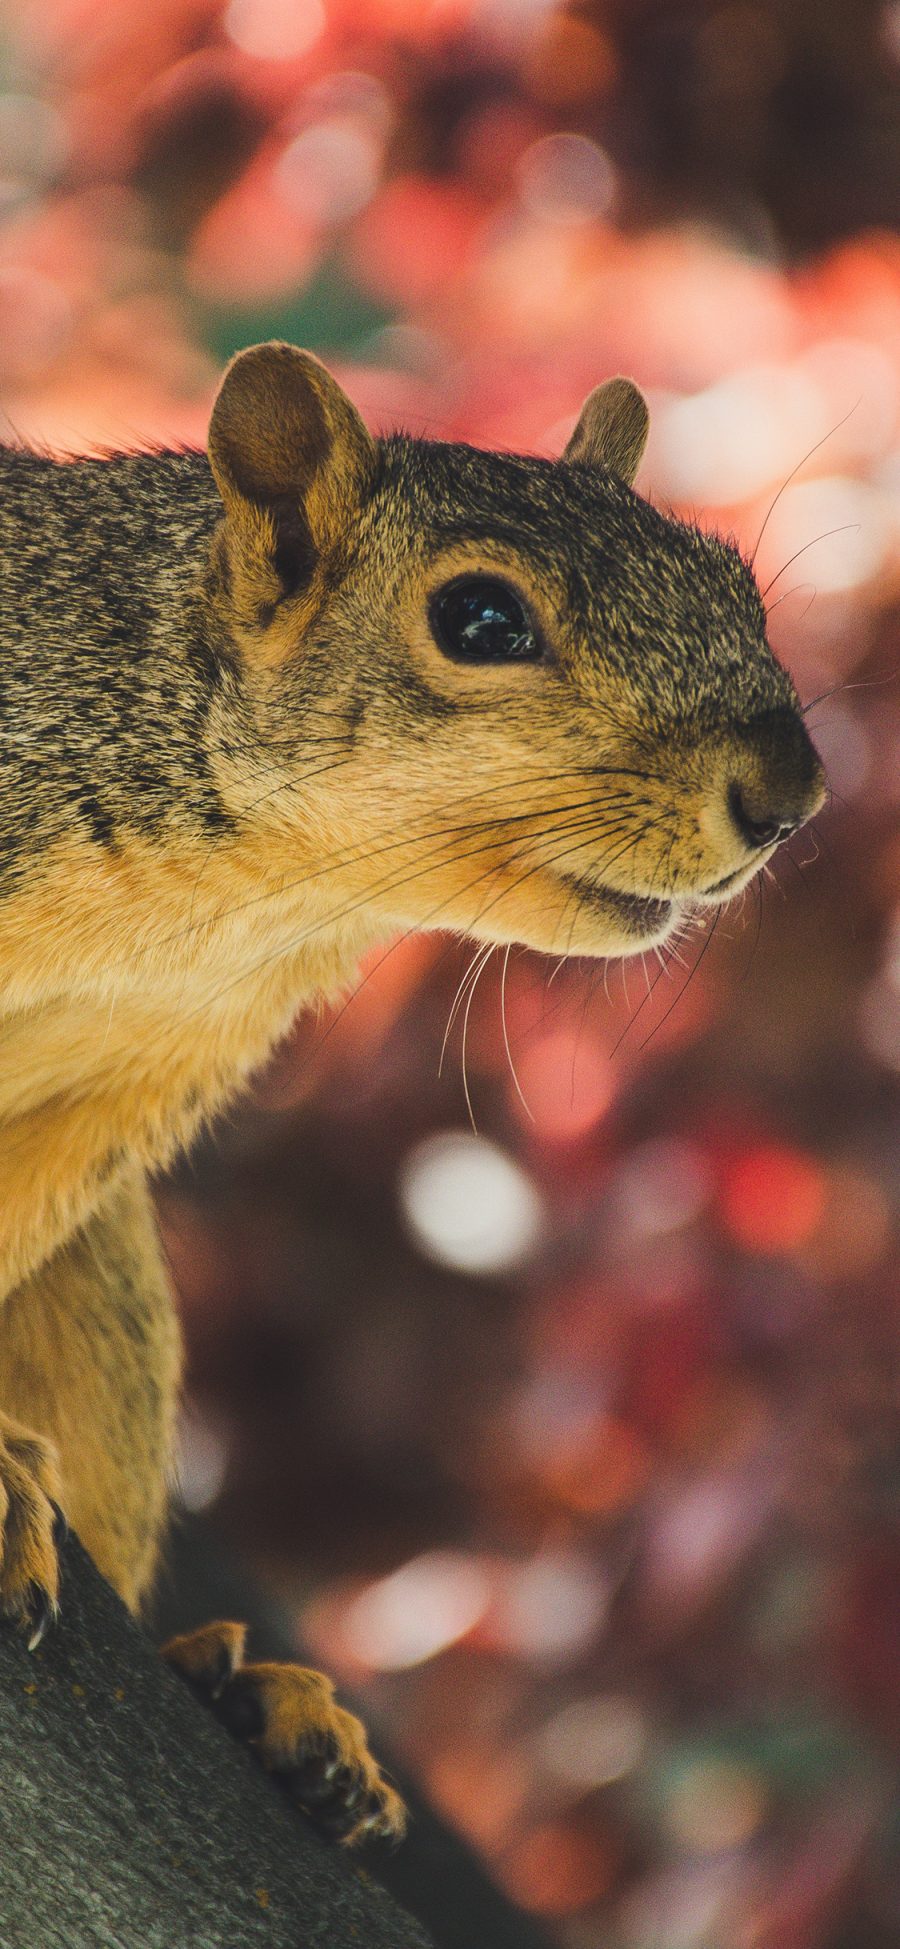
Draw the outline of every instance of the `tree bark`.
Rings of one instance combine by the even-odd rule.
[[[235,1742],[160,1658],[73,1537],[64,1546],[60,1621],[30,1655],[23,1633],[0,1627],[0,1949],[255,1949],[430,1949],[427,1936],[343,1850],[325,1845],[247,1750]]]

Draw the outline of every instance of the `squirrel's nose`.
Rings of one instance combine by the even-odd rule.
[[[731,817],[742,839],[752,848],[765,848],[785,838],[802,823],[802,816],[794,811],[767,803],[764,795],[755,793],[736,781],[732,781],[728,788],[728,806]]]
[[[824,795],[824,778],[821,764],[800,716],[792,710],[779,710],[767,713],[743,728],[741,759],[727,787],[727,803],[731,821],[745,845],[756,851],[773,845],[786,838],[818,810]]]

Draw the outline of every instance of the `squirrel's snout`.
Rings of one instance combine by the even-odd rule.
[[[729,783],[727,795],[729,811],[734,824],[745,843],[754,848],[765,848],[785,838],[802,823],[802,815],[781,805],[768,803],[764,794],[753,793],[736,781]]]
[[[727,785],[727,802],[730,821],[746,846],[759,851],[780,842],[808,820],[820,808],[824,795],[824,776],[820,760],[799,716],[791,710],[769,712],[744,729],[741,741],[741,762]]]

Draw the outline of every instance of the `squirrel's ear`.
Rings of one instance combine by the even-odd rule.
[[[566,461],[608,468],[631,485],[634,481],[645,449],[649,427],[649,411],[643,395],[633,382],[623,377],[616,377],[597,387],[588,396],[563,457]]]
[[[239,606],[262,616],[284,596],[298,593],[312,585],[319,563],[331,556],[351,526],[375,474],[377,449],[359,414],[337,382],[315,356],[288,344],[273,341],[242,350],[228,366],[213,408],[209,432],[209,460],[224,505],[229,558],[240,583]]]

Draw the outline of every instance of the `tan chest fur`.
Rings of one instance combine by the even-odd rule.
[[[39,883],[4,907],[0,921],[0,1189],[0,1294],[11,1289],[83,1221],[116,1171],[135,1159],[150,1169],[165,1163],[259,1066],[301,1006],[347,984],[373,934],[372,924],[357,915],[340,927],[326,922],[328,889],[286,895],[257,870],[250,898],[243,889],[253,864],[242,857],[206,876],[196,854],[159,862],[133,847],[129,865],[99,866],[95,852],[69,844],[44,865]]]

